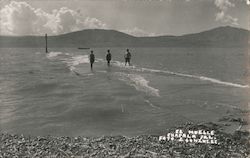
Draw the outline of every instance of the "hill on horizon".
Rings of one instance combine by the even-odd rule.
[[[188,34],[180,36],[165,36],[143,37],[137,37],[133,36],[114,30],[90,29],[63,34],[62,35],[50,36],[48,38],[48,47],[76,47],[74,48],[83,47],[249,47],[250,31],[239,28],[228,26],[224,26],[201,32],[192,34]],[[0,47],[45,47],[45,40],[44,36],[0,36]]]

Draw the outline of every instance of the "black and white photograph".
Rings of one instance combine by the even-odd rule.
[[[0,158],[38,157],[53,158],[61,157],[72,158],[221,158],[250,158],[250,41],[250,0],[244,0],[0,0]]]

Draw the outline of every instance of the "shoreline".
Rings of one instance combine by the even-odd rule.
[[[237,130],[232,133],[227,133],[222,130],[222,126],[214,123],[206,123],[198,124],[186,123],[186,124],[166,130],[166,132],[173,132],[179,129],[184,131],[191,130],[203,130],[208,131],[213,130],[218,141],[218,144],[212,144],[171,141],[159,141],[159,135],[141,135],[132,137],[120,136],[85,137],[83,136],[74,137],[60,136],[34,136],[18,134],[12,134],[0,132],[0,157],[74,157],[118,157],[122,158],[135,157],[197,157],[246,157],[250,155],[250,140],[248,131]]]

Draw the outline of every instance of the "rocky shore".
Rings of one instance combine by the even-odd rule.
[[[250,153],[250,145],[249,132],[245,131],[236,131],[232,134],[224,133],[217,124],[209,123],[204,124],[185,124],[185,125],[170,129],[166,132],[172,132],[177,129],[188,130],[214,130],[218,144],[195,143],[172,141],[159,141],[159,136],[151,135],[143,135],[134,137],[116,136],[105,136],[96,138],[84,137],[81,136],[77,137],[69,137],[61,136],[63,137],[48,136],[44,137],[38,136],[29,136],[5,133],[1,132],[0,137],[0,157],[87,157],[95,157],[99,158],[106,157],[114,157],[125,158],[134,157],[138,158],[147,157],[159,157],[166,158],[170,157],[205,158],[231,158],[242,158],[249,157]]]

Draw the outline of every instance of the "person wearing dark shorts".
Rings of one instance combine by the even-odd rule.
[[[95,55],[93,54],[93,50],[91,50],[91,54],[89,56],[90,63],[91,69],[93,68],[93,64],[95,61]]]
[[[130,67],[131,54],[129,50],[130,49],[127,49],[124,57],[125,59],[125,67],[127,63],[128,63]]]
[[[106,61],[107,59],[107,65],[110,66],[110,62],[112,58],[112,56],[109,49],[108,51],[107,49]]]

